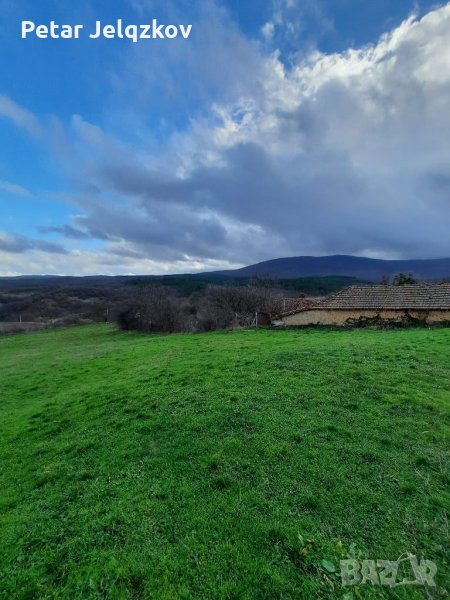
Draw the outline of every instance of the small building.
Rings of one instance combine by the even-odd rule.
[[[401,322],[409,319],[421,321],[425,324],[450,323],[450,283],[432,284],[433,283],[397,286],[381,285],[358,285],[347,288],[309,307],[283,313],[280,318],[286,326],[324,325],[339,326],[349,326],[364,322]]]

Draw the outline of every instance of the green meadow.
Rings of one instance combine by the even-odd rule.
[[[450,329],[385,331],[265,330],[189,335],[151,336],[116,332],[112,326],[100,325],[0,337],[0,598],[135,599],[278,599],[448,598],[449,489]],[[400,586],[393,588],[369,585],[342,587],[338,561],[350,558],[395,560],[409,552],[437,564],[436,587]]]

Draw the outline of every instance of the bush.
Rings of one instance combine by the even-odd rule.
[[[169,333],[177,330],[177,315],[178,309],[171,292],[168,288],[161,286],[152,286],[140,290],[136,299],[128,308],[119,314],[118,319],[118,323],[121,328],[127,330],[135,330],[143,332],[162,332]]]
[[[250,327],[254,321],[256,312],[272,313],[276,311],[277,295],[272,289],[256,281],[246,286],[231,286],[209,285],[204,293],[195,293],[188,299],[178,298],[172,289],[162,286],[143,286],[136,297],[125,310],[120,313],[117,320],[120,328],[126,330],[134,330],[144,332],[201,332],[234,327]]]

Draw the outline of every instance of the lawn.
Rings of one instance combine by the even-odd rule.
[[[223,599],[442,598],[448,596],[449,482],[450,329],[389,331],[265,330],[193,335],[149,336],[115,332],[112,327],[99,325],[0,338],[0,598],[89,598]],[[408,552],[437,562],[437,588],[365,586],[342,588],[338,560],[351,557],[394,560]]]

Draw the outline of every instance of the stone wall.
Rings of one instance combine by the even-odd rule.
[[[293,314],[282,318],[286,326],[317,325],[322,325],[343,326],[351,324],[351,320],[379,318],[388,321],[400,321],[408,315],[413,318],[423,320],[428,324],[450,322],[450,310],[417,311],[393,310],[385,310],[381,311],[371,310],[338,310],[314,309]]]

